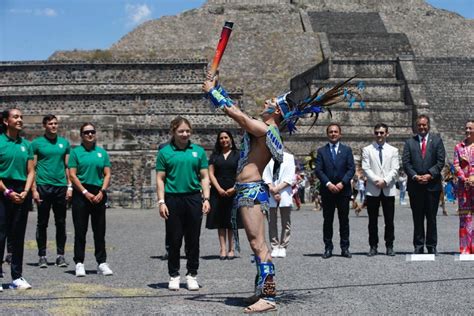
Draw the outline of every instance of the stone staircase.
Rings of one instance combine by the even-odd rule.
[[[400,68],[399,57],[413,54],[408,40],[404,34],[386,33],[382,23],[377,23],[378,13],[350,13],[308,12],[313,31],[318,32],[324,57],[324,61],[305,72],[293,78],[290,83],[290,89],[296,93],[298,99],[302,99],[319,87],[328,88],[352,76],[358,75],[353,81],[354,87],[360,81],[364,81],[366,88],[362,93],[366,108],[360,108],[358,103],[351,108],[344,102],[331,107],[332,119],[327,112],[321,115],[313,128],[308,130],[312,123],[312,119],[302,119],[299,123],[299,132],[286,140],[285,145],[297,156],[301,157],[327,143],[325,127],[331,122],[336,122],[342,125],[342,141],[350,145],[355,155],[360,155],[361,149],[373,141],[373,126],[378,123],[388,124],[390,134],[388,142],[402,150],[404,141],[412,134],[413,104],[407,97],[408,86]],[[335,21],[346,20],[345,27],[336,29],[323,21]],[[370,21],[370,29],[363,21]],[[351,26],[351,22],[357,24]]]

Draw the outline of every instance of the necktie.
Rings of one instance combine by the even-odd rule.
[[[381,145],[380,144],[378,148],[379,150],[379,156],[380,162],[382,165],[383,161],[382,156],[382,152],[383,146]]]
[[[336,149],[335,151],[336,146],[337,145],[333,144],[331,146],[331,152],[332,160],[335,161],[336,159]]]
[[[422,158],[425,158],[426,152],[426,138],[424,137],[422,137],[421,150],[422,154]]]

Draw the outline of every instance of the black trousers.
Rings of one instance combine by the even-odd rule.
[[[416,191],[409,191],[410,206],[411,206],[414,225],[414,231],[413,242],[415,249],[423,249],[425,244],[428,249],[437,247],[437,224],[436,219],[441,191],[416,190]],[[424,221],[426,217],[426,235],[425,237]]]
[[[28,214],[32,207],[32,196],[30,191],[22,204],[15,204],[9,199],[2,194],[0,194],[0,252],[2,256],[5,250],[6,240],[8,236],[8,242],[11,247],[12,256],[11,269],[11,276],[13,280],[22,277],[22,270],[24,251],[24,242],[27,223],[28,218]],[[20,181],[1,179],[6,187],[13,190],[18,193],[22,192],[25,185],[25,181]]]
[[[369,219],[368,229],[369,233],[369,245],[372,247],[377,247],[379,242],[378,233],[378,218],[380,203],[382,206],[383,214],[384,218],[385,228],[384,238],[386,247],[393,247],[394,238],[394,214],[395,196],[385,196],[382,190],[379,196],[372,196],[366,195],[367,208]]]
[[[52,208],[54,215],[56,230],[56,242],[57,248],[56,250],[58,255],[64,255],[64,249],[66,241],[66,214],[67,206],[66,195],[67,187],[63,186],[43,185],[38,185],[37,190],[42,201],[38,205],[38,216],[36,234],[36,239],[38,247],[38,256],[46,256],[47,242],[47,230],[51,208]]]
[[[93,204],[86,199],[84,195],[76,190],[74,190],[72,200],[72,214],[75,233],[74,242],[74,257],[73,259],[76,264],[84,262],[87,230],[88,230],[89,216],[91,219],[91,225],[93,233],[95,252],[95,257],[98,264],[106,262],[107,258],[105,244],[106,222],[106,204],[107,196],[105,195],[101,202],[97,204]],[[100,187],[82,184],[91,193],[95,195],[99,192]]]
[[[340,194],[324,194],[320,197],[322,198],[323,216],[323,238],[326,250],[333,250],[333,244],[332,240],[333,234],[333,225],[335,210],[337,207],[339,223],[340,244],[341,250],[348,250],[350,245],[349,238],[349,208],[350,196],[344,196]]]
[[[180,265],[180,252],[183,236],[185,240],[187,261],[187,275],[197,275],[199,264],[200,238],[201,226],[203,214],[202,211],[202,201],[201,194],[198,192],[190,194],[166,194],[165,197],[166,204],[169,211],[169,216],[166,222],[166,238],[169,244],[168,269],[170,276],[175,277],[179,275]]]

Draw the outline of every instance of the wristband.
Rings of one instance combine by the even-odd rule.
[[[83,196],[84,195],[89,192],[88,191],[87,188],[86,190],[85,188],[82,192]]]
[[[158,205],[161,206],[163,204],[165,204],[165,200],[162,199],[158,201]]]
[[[73,187],[72,186],[68,186],[67,189],[68,191],[72,191],[73,189]]]
[[[13,191],[12,189],[6,189],[3,193],[5,197],[9,197],[10,195]]]
[[[203,197],[203,201],[209,201],[209,198],[207,197]]]

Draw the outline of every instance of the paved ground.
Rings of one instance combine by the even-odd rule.
[[[190,292],[185,289],[173,293],[167,290],[167,264],[162,259],[164,239],[164,225],[156,210],[109,210],[107,216],[107,245],[110,265],[116,274],[110,278],[96,275],[92,240],[89,238],[85,264],[88,275],[84,278],[75,278],[72,264],[67,268],[59,268],[51,265],[46,269],[38,269],[34,236],[36,213],[30,213],[26,242],[24,276],[33,286],[32,290],[21,292],[6,289],[10,279],[8,266],[3,265],[6,275],[3,281],[4,292],[0,294],[0,309],[2,313],[29,314],[152,314],[240,314],[244,305],[242,298],[251,294],[255,268],[249,261],[250,250],[242,233],[243,247],[241,257],[231,261],[218,261],[217,233],[203,228],[201,240],[201,266],[198,278],[202,287],[199,292]],[[434,262],[406,262],[406,254],[411,253],[412,225],[410,209],[406,207],[396,207],[396,257],[381,255],[371,258],[367,257],[367,217],[365,211],[358,218],[351,212],[351,249],[354,258],[348,259],[338,256],[339,249],[335,249],[336,256],[327,260],[322,259],[322,214],[311,210],[310,205],[292,213],[293,231],[287,258],[276,260],[279,310],[280,314],[462,314],[472,313],[472,299],[474,292],[474,262],[455,262],[458,241],[457,232],[458,219],[454,214],[454,206],[449,207],[450,216],[438,216],[440,254]],[[72,262],[73,231],[69,212],[68,226],[67,259]],[[49,229],[50,250],[54,248],[54,224]],[[55,255],[50,251],[50,262]]]

